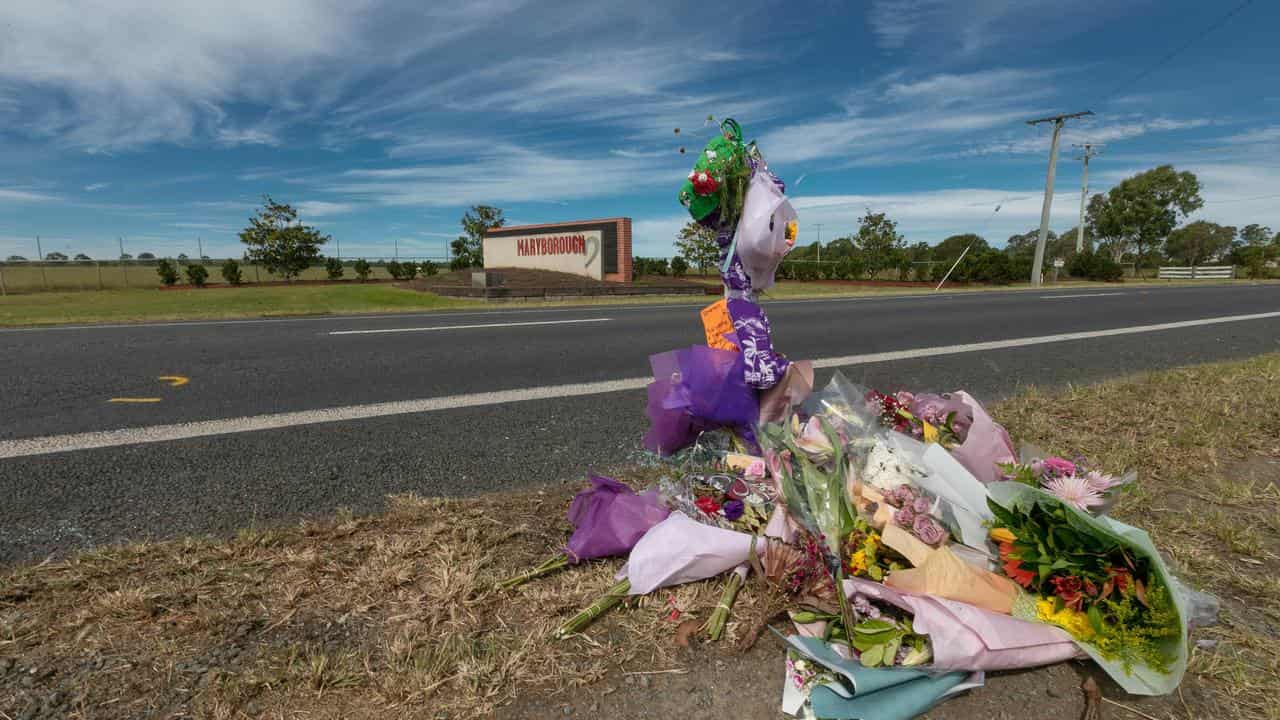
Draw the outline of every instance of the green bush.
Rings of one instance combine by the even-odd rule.
[[[929,280],[931,273],[931,269],[932,265],[926,264],[919,264],[914,266],[913,275],[913,280],[920,282],[925,282]]]
[[[231,285],[238,285],[242,283],[242,274],[240,265],[235,259],[228,259],[221,265],[220,273],[224,280]]]
[[[684,257],[677,255],[672,258],[670,262],[670,267],[672,275],[676,277],[682,277],[687,273],[689,266]]]
[[[340,259],[333,257],[326,258],[324,267],[329,280],[336,280],[341,278],[344,273],[344,268]]]
[[[179,273],[175,264],[170,259],[161,259],[156,267],[158,275],[164,285],[171,286],[177,283],[179,277]]]
[[[1108,253],[1086,251],[1077,254],[1072,259],[1068,267],[1068,271],[1071,276],[1096,281],[1117,281],[1123,277],[1123,268],[1113,260]]]
[[[1009,285],[1013,280],[1012,264],[1009,257],[1005,253],[995,249],[988,249],[979,258],[974,272],[976,279],[996,285]]]
[[[191,264],[186,267],[185,272],[188,281],[192,286],[203,287],[206,283],[208,276],[208,271],[202,264]]]
[[[353,269],[361,282],[366,282],[371,272],[371,267],[367,260],[360,258],[353,265]]]
[[[435,276],[438,272],[438,265],[433,261],[427,260],[420,263],[421,274],[424,276]]]

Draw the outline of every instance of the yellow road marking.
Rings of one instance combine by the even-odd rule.
[[[156,403],[161,402],[161,398],[157,397],[148,397],[144,398],[138,397],[122,397],[120,398],[112,398],[107,401],[111,403]]]
[[[169,383],[173,387],[179,387],[189,383],[189,378],[184,376],[176,375],[172,376],[161,376],[157,378],[158,380]]]

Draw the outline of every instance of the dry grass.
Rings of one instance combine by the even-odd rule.
[[[574,486],[455,501],[397,496],[382,516],[342,516],[289,528],[245,530],[234,538],[135,545],[81,554],[67,561],[17,568],[0,580],[0,718],[45,702],[52,717],[93,718],[169,717],[452,718],[482,716],[529,687],[544,693],[570,692],[615,671],[672,668],[681,658],[673,640],[679,621],[707,618],[720,596],[719,582],[697,583],[656,593],[636,606],[610,613],[583,635],[559,642],[549,639],[555,626],[608,588],[619,562],[593,563],[545,578],[509,593],[492,590],[494,582],[537,564],[568,535],[563,513]],[[1194,654],[1192,672],[1219,717],[1278,718],[1271,701],[1280,691],[1280,668],[1274,648],[1280,636],[1280,491],[1271,461],[1280,457],[1280,355],[1242,363],[1211,365],[1054,393],[1028,393],[994,409],[1015,436],[1061,452],[1083,449],[1108,468],[1141,467],[1139,489],[1121,507],[1120,517],[1146,527],[1191,580],[1223,596],[1222,624],[1197,634],[1218,644]],[[758,585],[748,584],[739,597],[724,647],[741,637],[770,604]],[[652,480],[657,470],[640,467],[626,477],[641,484]]]

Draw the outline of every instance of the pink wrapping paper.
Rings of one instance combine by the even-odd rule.
[[[1009,463],[1015,461],[1014,447],[1008,433],[1004,427],[995,422],[978,401],[964,391],[958,391],[952,394],[971,408],[973,412],[973,419],[964,443],[950,450],[951,455],[983,483],[987,484],[1004,480],[996,463]]]
[[[630,595],[643,595],[661,587],[681,584],[718,576],[748,561],[753,535],[719,528],[699,523],[680,512],[672,512],[667,519],[651,528],[634,547],[626,563],[617,576],[630,579]],[[762,553],[766,542],[758,541],[757,551]]]
[[[860,593],[874,599],[896,606],[913,614],[912,624],[915,630],[930,637],[934,660],[928,666],[941,671],[996,671],[1049,665],[1083,656],[1079,648],[1065,631],[1054,626],[1026,621],[988,611],[963,603],[932,596],[901,593],[879,583],[857,578],[845,579],[846,594]]]

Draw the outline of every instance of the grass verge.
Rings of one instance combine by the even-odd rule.
[[[678,649],[674,641],[686,620],[706,620],[721,594],[718,580],[665,590],[602,619],[582,636],[554,642],[552,629],[608,589],[619,561],[589,563],[504,593],[492,589],[496,581],[536,565],[568,537],[564,513],[575,484],[462,500],[393,497],[386,513],[367,517],[344,515],[292,527],[246,530],[231,539],[195,539],[112,548],[9,571],[0,578],[0,710],[15,716],[33,707],[57,717],[123,718],[145,716],[371,718],[484,716],[520,693],[567,696],[612,673],[671,668],[678,654],[695,666],[708,665],[706,652],[727,652],[773,605],[759,584],[750,581],[741,593],[721,648]],[[1151,718],[1280,718],[1273,699],[1280,690],[1280,499],[1280,354],[1242,362],[1199,366],[1058,391],[1031,391],[993,408],[1015,437],[1063,453],[1085,450],[1103,467],[1140,469],[1138,489],[1121,503],[1117,516],[1147,528],[1189,581],[1219,595],[1224,603],[1219,625],[1201,630],[1185,686],[1189,697],[1123,701]],[[996,697],[998,684],[973,694],[1020,717],[1041,717],[1066,700]],[[654,480],[660,469],[637,467],[623,476],[639,485]],[[746,717],[730,707],[719,707],[709,717]]]

